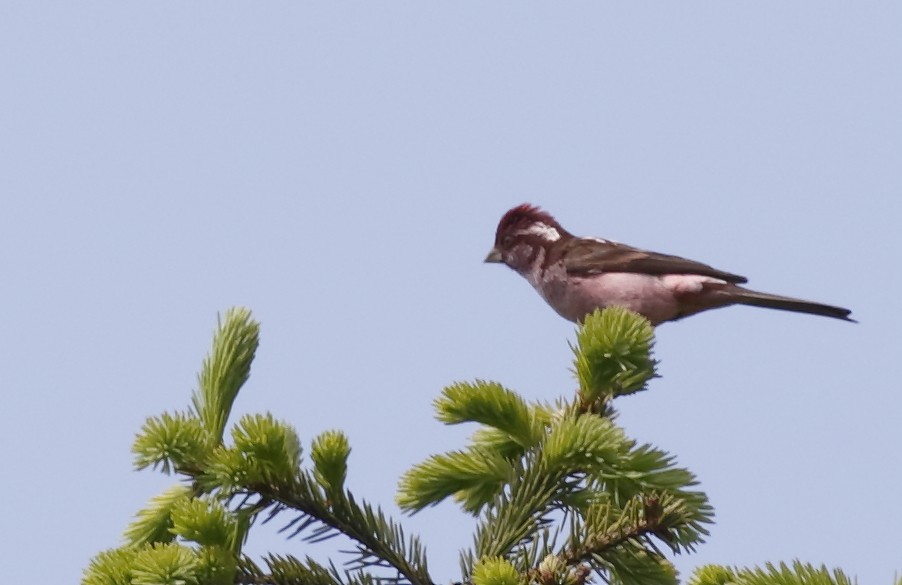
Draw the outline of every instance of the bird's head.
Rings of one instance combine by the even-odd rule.
[[[544,257],[550,247],[564,240],[572,237],[551,215],[537,207],[529,204],[524,204],[511,209],[503,215],[497,227],[494,245],[485,259],[485,262],[503,263],[520,272],[525,272],[533,266],[541,251],[545,251]]]

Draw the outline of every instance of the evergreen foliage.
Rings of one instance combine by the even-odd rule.
[[[794,561],[791,566],[784,563],[777,564],[767,563],[764,568],[748,568],[738,569],[712,565],[699,568],[690,580],[689,585],[852,585],[856,582],[839,570],[830,571],[824,566],[818,567],[798,561]]]
[[[463,585],[579,585],[596,580],[619,584],[676,584],[677,573],[665,554],[692,551],[705,537],[714,513],[691,472],[677,466],[672,456],[652,446],[635,443],[614,422],[612,401],[618,397],[643,390],[655,373],[652,327],[644,318],[615,307],[591,314],[577,332],[573,369],[579,386],[574,396],[551,405],[529,402],[498,383],[480,380],[451,384],[434,403],[439,422],[478,425],[465,448],[432,456],[409,470],[400,480],[397,501],[401,509],[413,514],[451,498],[476,521],[473,545],[460,553]],[[155,468],[182,480],[149,501],[126,530],[124,546],[97,554],[85,571],[84,585],[228,584],[307,585],[436,584],[428,570],[424,547],[381,509],[355,497],[347,487],[350,442],[340,430],[327,431],[311,440],[309,463],[304,463],[302,443],[292,427],[268,413],[243,416],[227,430],[233,402],[248,377],[259,339],[259,327],[246,309],[228,310],[215,331],[212,348],[201,369],[190,409],[149,417],[133,443],[136,469]],[[287,536],[315,543],[342,533],[355,544],[342,568],[306,557],[268,555],[256,562],[241,552],[251,526],[278,518]],[[691,585],[850,584],[844,574],[797,563],[760,569],[700,568],[692,578]]]

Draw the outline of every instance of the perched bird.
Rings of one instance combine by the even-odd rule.
[[[854,322],[849,316],[850,310],[834,306],[749,290],[738,285],[748,281],[745,277],[719,270],[708,265],[675,256],[646,251],[604,239],[576,237],[564,229],[552,216],[535,206],[524,204],[509,210],[498,223],[494,245],[484,261],[505,264],[525,277],[555,311],[568,320],[578,322],[597,308],[612,306],[622,306],[645,316],[655,325],[685,317],[705,310],[739,304],[821,315]]]

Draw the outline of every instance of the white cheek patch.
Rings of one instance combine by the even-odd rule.
[[[557,229],[542,222],[537,222],[517,233],[524,235],[534,235],[551,242],[559,240],[561,236]]]

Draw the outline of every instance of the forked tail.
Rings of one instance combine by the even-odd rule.
[[[736,286],[731,296],[736,303],[741,304],[825,316],[852,322],[858,322],[849,317],[851,310],[840,307],[793,298],[780,296],[749,290]]]

